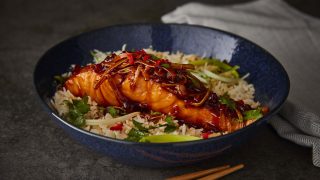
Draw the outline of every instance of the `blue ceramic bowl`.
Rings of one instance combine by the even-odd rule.
[[[45,108],[50,114],[53,120],[75,139],[86,146],[122,162],[141,166],[152,167],[158,167],[181,166],[205,160],[225,151],[239,144],[246,139],[272,116],[277,112],[286,99],[289,91],[289,80],[286,72],[280,63],[271,55],[266,51],[257,45],[243,38],[233,34],[215,29],[198,26],[171,24],[134,24],[130,25],[121,25],[108,27],[82,34],[64,41],[47,51],[39,61],[35,68],[34,75],[34,82],[36,90]],[[55,90],[53,83],[53,76],[68,71],[71,64],[79,64],[84,65],[92,61],[90,50],[96,49],[104,51],[112,51],[121,49],[123,44],[127,44],[127,49],[137,49],[146,48],[151,45],[155,50],[172,52],[179,51],[189,54],[191,53],[215,57],[222,59],[231,59],[230,63],[241,67],[240,74],[250,73],[248,81],[254,84],[256,91],[256,100],[269,107],[270,111],[265,117],[246,127],[230,134],[219,137],[203,140],[188,142],[155,144],[147,143],[139,143],[123,141],[97,135],[75,127],[70,124],[59,117],[54,109],[50,104],[50,100]]]

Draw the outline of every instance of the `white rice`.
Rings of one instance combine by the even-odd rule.
[[[241,79],[236,83],[225,83],[221,81],[215,80],[211,80],[211,90],[220,96],[226,93],[234,100],[242,100],[253,108],[259,107],[259,103],[254,101],[254,92],[255,90],[252,84],[248,84],[245,80]],[[142,126],[147,128],[161,125],[162,124],[166,124],[165,120],[161,120],[156,123],[151,121],[147,121],[138,114],[126,120],[122,121],[123,125],[121,131],[110,130],[111,125],[86,125],[83,129],[99,135],[110,137],[118,139],[124,139],[128,137],[127,135],[134,126],[133,121],[134,120],[142,124]],[[75,97],[70,91],[63,88],[55,93],[51,101],[53,105],[58,112],[60,116],[64,116],[68,113],[69,109],[65,102],[66,101],[72,102],[72,100],[80,100],[80,97]],[[194,55],[186,55],[180,52],[175,53],[163,52],[158,52],[153,50],[150,48],[148,49],[144,49],[147,53],[152,54],[160,58],[167,59],[175,63],[181,63],[186,64],[190,61],[198,60],[201,57]],[[109,120],[113,117],[108,113],[104,115],[99,110],[97,103],[92,100],[88,96],[88,103],[90,106],[90,110],[84,117],[88,120],[92,119],[101,121],[102,120]],[[193,127],[189,127],[185,124],[182,124],[174,131],[169,134],[181,135],[187,135],[199,137],[202,137],[202,129],[197,129]],[[104,53],[97,50],[92,51],[95,55],[94,59],[95,63],[100,62],[105,59],[108,53]],[[168,134],[164,132],[165,126],[155,128],[149,130],[149,135],[155,135]],[[221,133],[213,133],[208,136],[211,137],[215,137],[221,135]],[[174,119],[174,123],[178,126],[178,121]],[[116,54],[120,54],[122,51],[117,51]],[[247,125],[253,122],[252,121],[248,121]],[[123,50],[125,49],[125,44],[122,49]],[[228,132],[222,133],[224,134]]]

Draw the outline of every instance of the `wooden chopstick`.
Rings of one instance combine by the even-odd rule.
[[[238,165],[230,168],[230,165],[227,165],[209,169],[192,173],[190,173],[182,175],[169,178],[165,179],[168,180],[189,180],[197,178],[201,178],[198,180],[207,180],[216,179],[222,177],[238,170],[244,167],[243,163]],[[203,177],[204,176],[206,177]]]
[[[214,168],[209,169],[196,172],[192,173],[190,173],[178,176],[172,177],[165,180],[188,180],[200,177],[216,172],[226,169],[230,167],[230,165],[224,165],[226,166],[222,166]]]
[[[220,171],[216,173],[214,173],[199,179],[197,180],[212,180],[217,179],[232,173],[238,170],[243,168],[245,166],[242,164],[238,164],[240,165],[237,165],[233,167]]]

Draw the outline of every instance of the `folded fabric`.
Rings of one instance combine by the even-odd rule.
[[[167,14],[162,17],[162,21],[166,23],[184,23],[202,25],[224,30],[238,34],[258,44],[266,49],[270,52],[282,63],[289,75],[291,86],[288,102],[285,103],[279,114],[270,120],[270,124],[274,127],[279,135],[291,141],[303,146],[312,147],[313,151],[313,165],[320,167],[320,117],[315,113],[310,112],[319,112],[320,102],[320,97],[318,94],[320,91],[320,78],[319,74],[320,62],[320,20],[301,13],[280,0],[261,0],[253,2],[228,6],[210,6],[198,3],[188,3]]]
[[[281,109],[277,116],[273,117],[270,123],[275,129],[280,136],[291,141],[303,146],[312,147],[313,151],[313,164],[318,167],[320,167],[320,119],[317,115],[287,101]]]

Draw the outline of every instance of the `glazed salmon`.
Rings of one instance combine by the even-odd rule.
[[[233,131],[242,127],[244,123],[239,123],[233,120],[232,116],[224,111],[221,104],[214,98],[216,95],[205,88],[198,80],[196,83],[184,68],[188,66],[170,63],[166,60],[155,60],[149,55],[142,51],[134,53],[125,53],[119,56],[114,55],[108,58],[100,64],[85,66],[74,71],[72,76],[68,78],[63,86],[76,96],[89,96],[100,105],[105,106],[112,106],[125,107],[128,102],[138,103],[145,106],[154,111],[173,115],[185,123],[192,126],[203,128],[210,131]]]
[[[192,107],[187,107],[186,103],[175,95],[162,88],[159,83],[157,83],[151,80],[146,81],[139,75],[135,88],[130,87],[130,79],[132,75],[128,75],[123,82],[119,83],[120,81],[115,77],[116,86],[118,86],[121,93],[127,98],[132,101],[147,105],[151,110],[168,114],[173,114],[180,119],[183,119],[187,123],[198,127],[202,127],[208,129],[216,127],[219,123],[219,116],[215,114],[206,108]],[[68,79],[65,83],[65,87],[73,94],[81,97],[87,95],[89,96],[100,105],[107,106],[121,106],[121,100],[117,99],[116,93],[108,81],[104,81],[98,88],[94,89],[94,85],[99,79],[101,76],[88,67],[83,69],[80,73]]]

